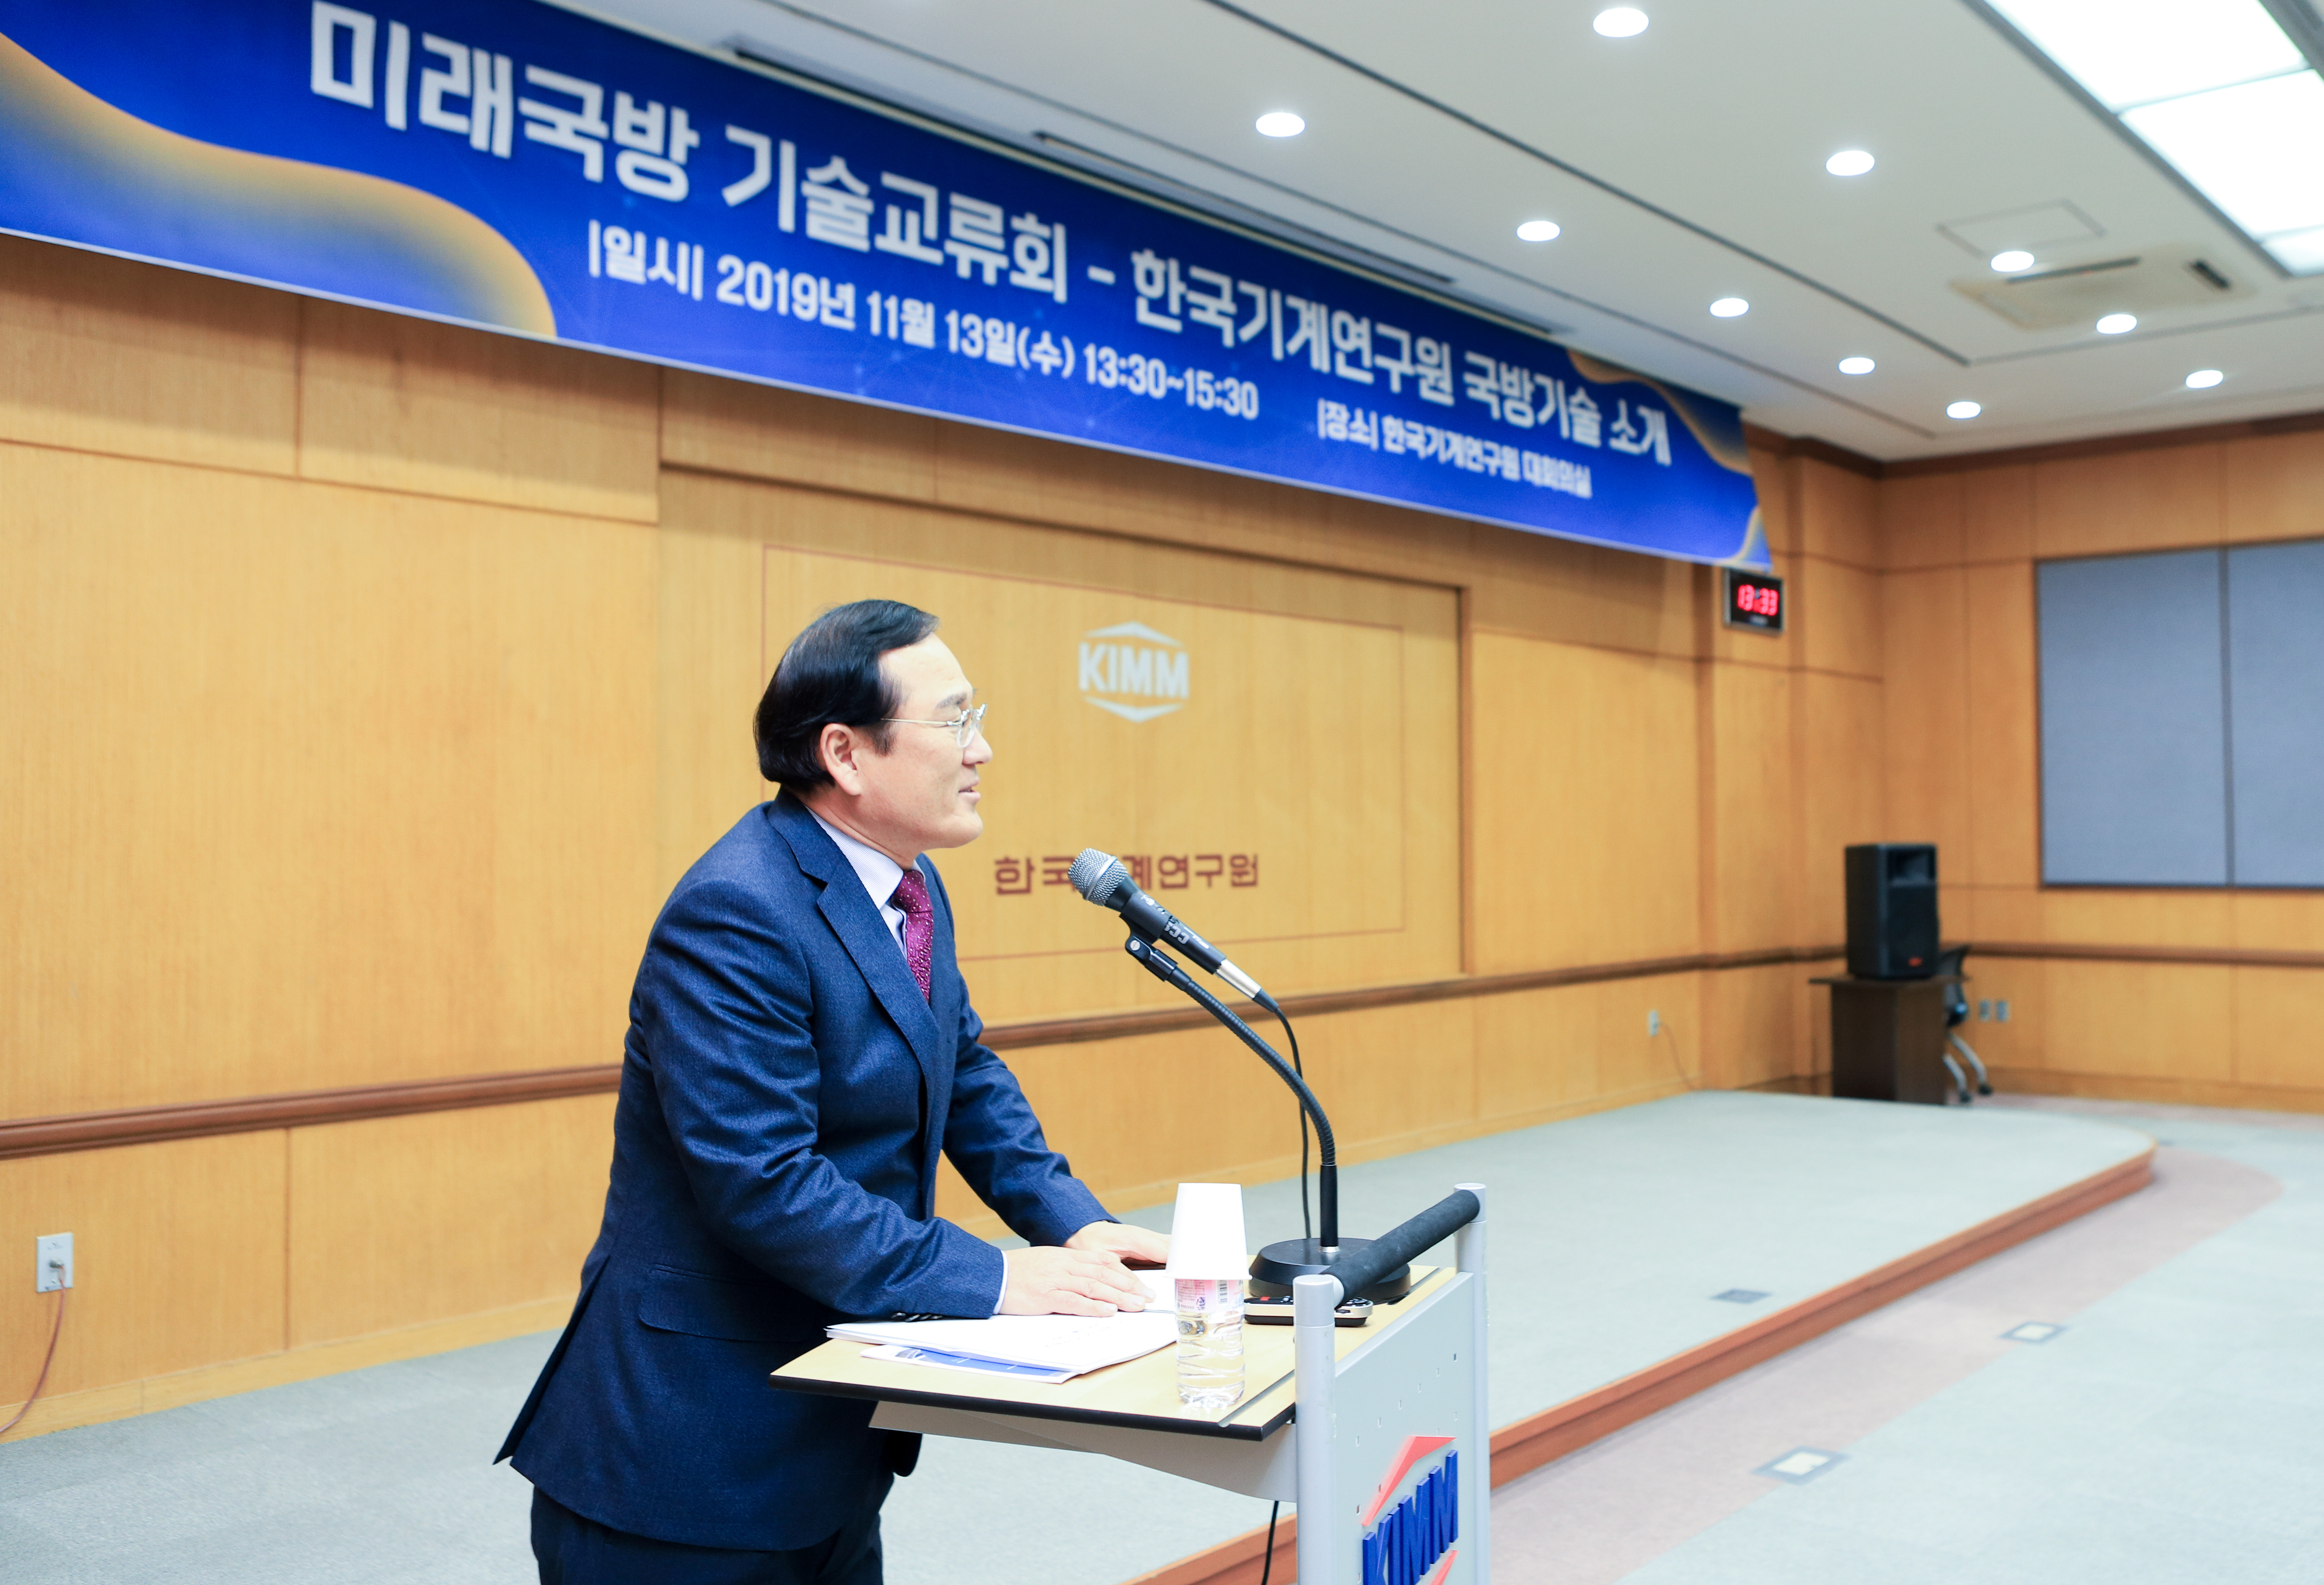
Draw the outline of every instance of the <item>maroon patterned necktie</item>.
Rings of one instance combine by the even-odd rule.
[[[905,868],[890,902],[904,913],[903,939],[905,954],[914,977],[926,1000],[931,997],[932,948],[934,929],[933,912],[923,875],[915,866]]]

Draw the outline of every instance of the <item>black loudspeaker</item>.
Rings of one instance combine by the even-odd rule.
[[[1931,976],[1940,950],[1936,847],[1923,843],[1871,843],[1846,848],[1847,968],[1850,976],[1869,979],[1913,979]]]

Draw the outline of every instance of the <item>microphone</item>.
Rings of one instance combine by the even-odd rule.
[[[1264,1002],[1265,994],[1259,983],[1137,886],[1126,867],[1117,858],[1093,848],[1084,848],[1074,862],[1067,876],[1077,892],[1086,900],[1121,914],[1134,934],[1152,944],[1158,938],[1182,951],[1196,963],[1249,998]]]

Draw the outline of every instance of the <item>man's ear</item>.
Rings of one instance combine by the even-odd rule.
[[[863,778],[856,758],[869,747],[853,729],[842,723],[829,723],[823,727],[817,743],[818,756],[826,772],[840,790],[850,796],[861,796],[864,790]]]

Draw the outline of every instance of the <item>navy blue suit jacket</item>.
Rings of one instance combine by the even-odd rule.
[[[802,804],[787,794],[745,816],[681,880],[653,927],[632,994],[606,1208],[574,1313],[500,1453],[565,1507],[622,1531],[696,1545],[777,1551],[815,1544],[886,1495],[888,1435],[869,1429],[869,1404],[772,1389],[767,1373],[820,1341],[832,1321],[905,1313],[991,1314],[1003,1283],[1003,1259],[995,1247],[933,1215],[940,1150],[1009,1225],[1034,1243],[1058,1243],[1108,1213],[1047,1146],[1013,1074],[986,1048],[956,963],[950,901],[932,864],[920,862],[936,912],[931,995],[924,999],[896,942],[849,862]]]

